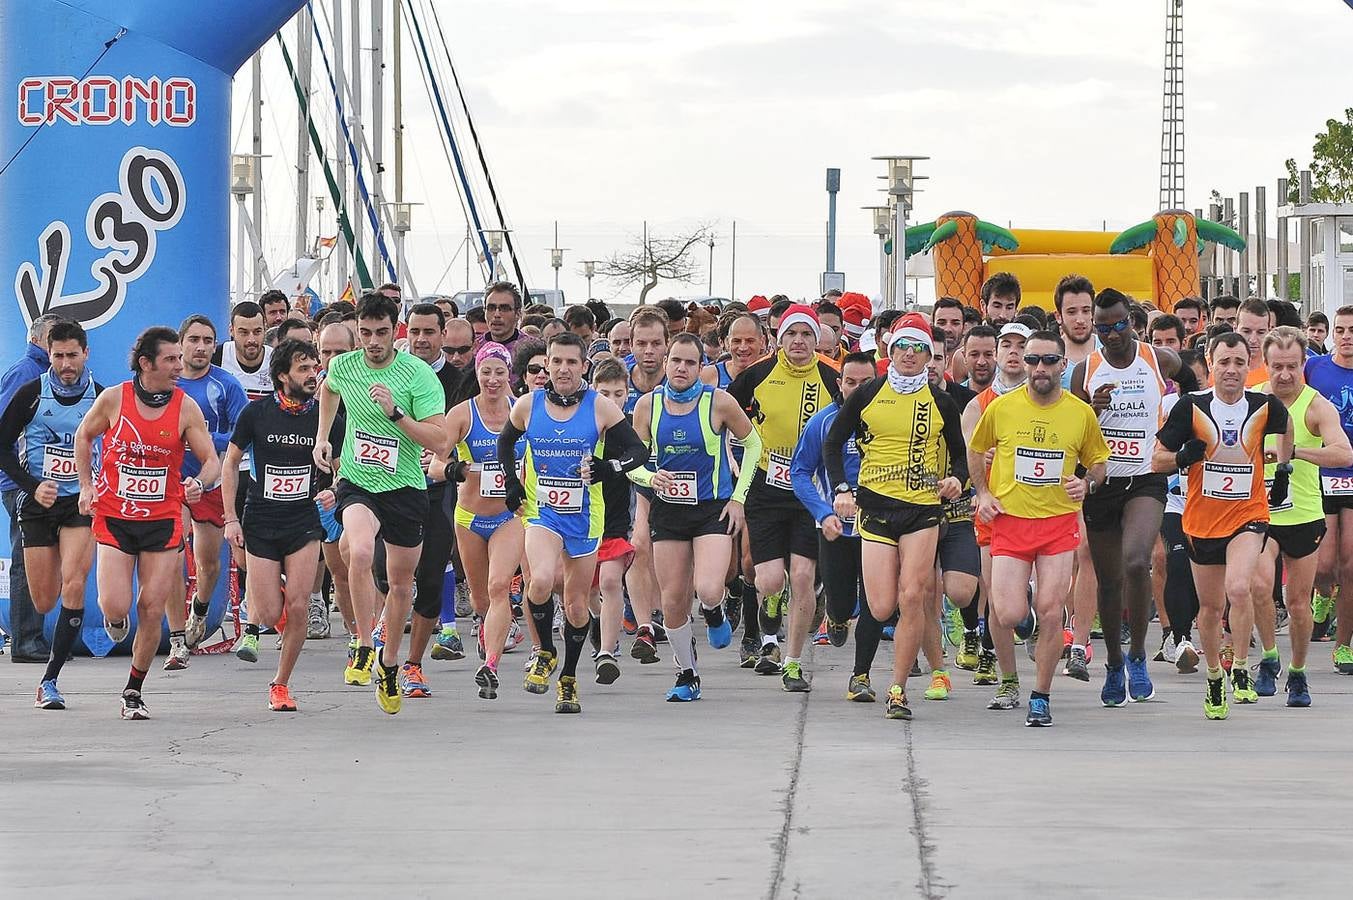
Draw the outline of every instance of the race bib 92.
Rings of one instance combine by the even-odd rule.
[[[537,502],[539,506],[551,508],[560,513],[577,513],[582,511],[583,481],[579,478],[559,478],[540,476],[537,480]]]

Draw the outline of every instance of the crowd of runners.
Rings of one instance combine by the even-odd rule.
[[[274,291],[235,306],[222,323],[202,314],[142,331],[129,351],[129,378],[89,370],[89,336],[79,324],[49,315],[32,322],[28,352],[0,383],[0,470],[11,527],[13,603],[56,617],[51,639],[16,628],[11,653],[47,664],[35,691],[38,709],[66,708],[57,680],[80,636],[91,567],[105,630],[115,644],[135,631],[121,717],[149,718],[142,687],[168,630],[164,670],[186,669],[205,640],[221,580],[238,577],[235,656],[257,663],[263,634],[279,633],[268,707],[296,711],[289,683],[307,639],[328,639],[336,613],[350,642],[343,683],[372,686],[385,713],[434,693],[424,659],[461,660],[474,641],[478,697],[492,701],[504,687],[503,655],[520,650],[527,693],[554,693],[556,713],[582,711],[579,665],[588,651],[597,684],[621,678],[623,634],[638,665],[672,659],[671,703],[701,699],[694,610],[703,621],[706,652],[735,652],[749,675],[776,676],[785,692],[812,691],[807,645],[855,643],[846,701],[882,704],[887,719],[913,718],[912,678],[925,680],[924,700],[949,699],[956,668],[993,689],[989,710],[1026,709],[1025,725],[1049,726],[1055,676],[1091,681],[1093,657],[1102,657],[1101,703],[1114,708],[1153,698],[1153,674],[1199,672],[1207,719],[1284,691],[1289,708],[1313,704],[1306,672],[1311,642],[1331,640],[1333,669],[1353,676],[1353,596],[1338,593],[1353,559],[1353,306],[1307,319],[1286,301],[1184,298],[1167,311],[1070,274],[1056,286],[1054,313],[1023,303],[1015,277],[996,273],[983,285],[981,309],[942,297],[929,313],[875,310],[863,295],[832,292],[811,304],[761,296],[715,309],[664,301],[617,320],[597,301],[563,311],[525,305],[515,285],[495,282],[464,315],[449,299],[405,305],[396,285],[317,308]],[[892,675],[877,693],[870,673],[882,641],[892,641]],[[1020,643],[1034,667],[1026,699],[1017,669]],[[1147,646],[1153,619],[1162,643]]]

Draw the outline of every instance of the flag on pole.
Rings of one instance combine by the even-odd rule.
[[[351,282],[349,281],[339,299],[339,302],[354,302],[354,294]]]

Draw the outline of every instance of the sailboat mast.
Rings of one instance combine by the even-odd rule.
[[[393,75],[394,129],[394,181],[395,203],[403,202],[403,146],[402,77],[402,8],[403,0],[395,0],[393,22]]]
[[[349,69],[350,91],[344,92],[340,83],[340,99],[344,99],[345,92],[352,101],[348,107],[353,144],[360,150],[362,143],[362,64],[360,0],[351,0]],[[353,227],[356,244],[360,246],[363,242],[363,215],[353,215]],[[357,197],[360,192],[357,188],[358,171],[354,163],[353,181],[354,185],[353,197]],[[372,258],[379,272],[380,256],[378,251]],[[341,6],[341,0],[336,0],[335,7]],[[376,286],[375,281],[370,287]]]
[[[346,202],[349,195],[347,185],[347,154],[341,151],[345,143],[344,125],[340,118],[335,124],[335,180],[340,194],[336,199],[336,214],[340,222],[346,219]],[[342,1],[333,3],[333,54],[334,80],[340,97],[344,95],[346,82],[344,58],[343,11]],[[338,265],[336,274],[335,299],[342,295],[350,281],[349,252],[356,258],[360,255],[360,246],[355,231],[350,239],[348,252],[338,253]],[[354,222],[348,221],[349,231],[353,231]]]
[[[252,56],[251,70],[253,87],[252,122],[252,152],[255,158],[255,170],[257,174],[256,188],[252,193],[253,211],[253,226],[261,241],[263,233],[262,124],[262,98],[261,49]],[[256,297],[261,294],[263,273],[258,254],[255,254],[252,269],[252,295]]]
[[[306,254],[309,246],[308,233],[308,212],[311,200],[308,189],[308,179],[310,155],[309,130],[311,123],[309,101],[298,115],[297,144],[297,179],[294,246],[294,252],[297,259]],[[301,87],[308,99],[311,91],[312,37],[310,15],[307,7],[302,7],[296,17],[298,45],[297,58]],[[322,227],[322,223],[317,222],[317,227]]]
[[[382,185],[383,181],[384,107],[383,2],[372,2],[371,25],[371,75],[372,131],[370,143],[372,156],[371,203],[381,221],[385,221],[386,212]],[[396,271],[402,276],[402,268],[397,260]]]

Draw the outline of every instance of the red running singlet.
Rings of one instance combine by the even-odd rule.
[[[119,416],[114,426],[102,436],[102,464],[96,483],[96,515],[106,518],[147,521],[178,519],[184,502],[181,469],[185,446],[179,431],[180,411],[185,393],[176,387],[161,415],[154,419],[146,419],[138,412],[133,385],[128,381],[123,386]]]

